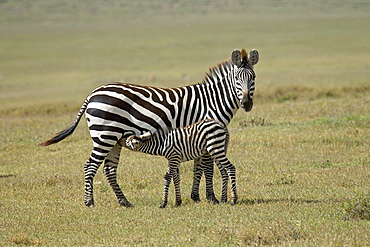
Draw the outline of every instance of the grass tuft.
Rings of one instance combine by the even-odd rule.
[[[257,117],[259,118],[252,117],[251,119],[247,120],[242,120],[238,123],[240,127],[245,127],[254,126],[252,127],[261,126],[267,126],[273,124],[267,118],[261,117]]]
[[[343,204],[343,208],[346,214],[345,213],[344,219],[347,220],[353,219],[358,220],[370,220],[370,193],[365,195],[364,195],[352,200],[347,202]]]
[[[299,240],[303,240],[307,238],[308,234],[302,229],[302,223],[297,220],[286,224],[279,222],[275,222],[269,225],[252,230],[248,230],[242,234],[242,239],[244,244],[248,246],[261,246],[280,245],[285,242],[289,242],[291,244]]]
[[[42,241],[22,234],[20,234],[10,237],[10,241],[17,245],[23,245],[28,246],[37,245],[41,245],[42,243]]]
[[[286,175],[278,179],[273,182],[268,183],[267,185],[291,185],[295,183],[295,181],[293,179],[291,174],[286,174]]]
[[[331,161],[329,160],[325,160],[321,162],[314,162],[313,166],[317,168],[328,168],[333,167],[333,165]]]

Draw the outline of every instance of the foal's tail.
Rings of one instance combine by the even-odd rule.
[[[53,138],[37,145],[42,146],[47,146],[52,144],[57,143],[61,141],[73,133],[77,126],[82,116],[86,109],[89,102],[89,101],[90,100],[86,99],[80,109],[74,121],[67,129],[63,130],[55,135]]]

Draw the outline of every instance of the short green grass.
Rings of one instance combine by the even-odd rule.
[[[182,1],[121,2],[93,0],[89,4],[64,1],[6,1],[0,1],[0,131],[0,246],[7,246],[121,246],[125,245],[166,246],[235,246],[368,246],[370,235],[369,209],[370,167],[369,143],[370,135],[370,72],[368,63],[370,58],[369,5],[366,1],[274,1],[270,0],[241,2],[199,1],[195,4]],[[201,185],[202,203],[196,204],[191,201],[192,165],[190,161],[181,166],[183,205],[174,208],[174,194],[171,187],[170,202],[166,210],[159,209],[163,186],[163,176],[167,166],[164,158],[123,151],[120,163],[119,181],[127,197],[136,207],[127,209],[119,206],[100,169],[95,180],[96,208],[90,209],[83,206],[83,165],[91,151],[91,142],[84,120],[71,137],[58,144],[44,148],[36,146],[70,124],[86,96],[97,86],[112,81],[122,81],[165,87],[173,87],[200,82],[208,68],[228,58],[234,48],[259,49],[260,61],[255,69],[257,74],[255,104],[251,113],[238,112],[229,126],[231,137],[228,156],[237,168],[237,182],[240,199],[237,205],[213,205],[206,202],[204,180]],[[220,196],[221,180],[217,169],[214,178],[216,194]]]

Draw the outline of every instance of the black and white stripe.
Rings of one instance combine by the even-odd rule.
[[[55,135],[52,139],[40,144],[44,146],[59,142],[73,133],[84,112],[87,120],[88,126],[93,143],[93,150],[84,167],[85,177],[85,205],[94,206],[93,191],[93,179],[100,165],[104,162],[104,172],[120,204],[127,207],[133,206],[125,197],[117,182],[116,174],[121,150],[120,140],[132,135],[139,135],[146,132],[153,132],[159,129],[166,130],[186,126],[198,121],[209,118],[215,119],[227,125],[240,107],[246,111],[251,111],[253,104],[253,95],[255,74],[252,67],[258,62],[258,51],[252,50],[248,56],[244,49],[242,51],[234,50],[231,59],[211,68],[202,83],[178,88],[162,88],[116,83],[102,86],[94,90],[87,98],[81,108],[73,124],[68,128]],[[194,164],[194,182],[192,192],[192,197],[194,201],[199,201],[199,185],[203,170],[201,166],[205,165],[207,199],[217,201],[214,195],[212,182],[213,174],[213,166],[208,164],[213,160],[204,155],[201,159],[197,159]]]
[[[222,193],[221,202],[227,202],[227,188],[228,178],[230,178],[231,184],[232,197],[231,204],[235,204],[237,200],[236,185],[235,168],[226,156],[227,148],[229,140],[229,134],[225,126],[221,123],[213,119],[206,119],[188,126],[171,130],[167,133],[163,131],[158,131],[152,134],[149,132],[139,136],[134,135],[130,136],[126,139],[125,143],[120,143],[133,150],[163,156],[168,159],[168,168],[164,180],[164,189],[162,202],[160,207],[163,208],[167,205],[168,199],[168,194],[169,186],[173,176],[176,196],[176,206],[180,205],[182,201],[181,199],[180,186],[179,163],[191,160],[207,155],[211,157],[216,163],[222,175]],[[213,162],[209,164],[213,166]]]

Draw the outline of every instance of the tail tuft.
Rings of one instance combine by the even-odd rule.
[[[38,146],[48,146],[54,143],[55,142],[53,142],[50,140],[46,141],[42,143],[39,143]]]
[[[77,126],[78,122],[74,122],[70,127],[56,134],[53,138],[37,145],[42,146],[48,146],[52,144],[57,143],[64,139],[73,133],[73,132]]]
[[[37,145],[41,146],[48,146],[50,145],[61,141],[73,133],[79,122],[82,116],[86,109],[89,102],[86,98],[83,104],[80,109],[79,113],[78,113],[74,122],[66,129],[56,134],[53,138]]]

